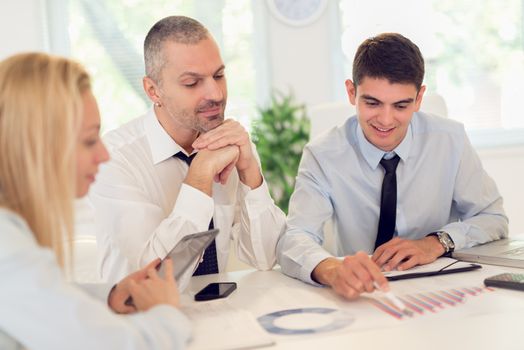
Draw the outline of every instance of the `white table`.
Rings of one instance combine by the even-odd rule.
[[[263,272],[250,270],[222,274],[194,277],[181,299],[184,306],[194,305],[192,298],[195,293],[210,282],[227,281],[236,281],[239,288],[227,298],[227,303],[236,308],[247,310],[256,317],[275,311],[300,307],[333,307],[358,314],[360,327],[349,326],[343,330],[312,335],[300,336],[279,336],[275,338],[276,344],[270,349],[451,349],[524,349],[524,344],[520,335],[524,333],[524,292],[498,289],[483,296],[473,297],[461,306],[450,311],[446,310],[405,321],[391,319],[378,326],[361,325],[380,312],[362,298],[356,301],[347,301],[337,296],[328,288],[318,288],[288,277],[276,270]],[[484,278],[500,272],[524,272],[523,270],[485,265],[481,270],[419,279],[391,282],[392,290],[399,295],[418,292],[422,287],[430,290],[441,287],[477,285],[481,286]],[[205,337],[205,334],[195,334],[194,337]],[[472,311],[472,307],[477,307],[479,311]]]

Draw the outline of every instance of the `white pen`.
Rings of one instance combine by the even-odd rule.
[[[386,298],[396,307],[400,310],[401,310],[403,314],[410,316],[414,315],[413,314],[407,307],[393,292],[389,291],[383,291],[380,287],[376,281],[373,282],[375,288],[383,293]]]

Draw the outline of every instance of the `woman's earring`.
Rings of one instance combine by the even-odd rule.
[[[155,106],[160,108],[161,107],[161,103],[159,102],[155,102],[154,104]]]

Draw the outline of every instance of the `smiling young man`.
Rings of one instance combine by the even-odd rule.
[[[144,90],[154,105],[146,114],[105,135],[104,139],[112,159],[103,167],[90,194],[96,212],[97,232],[102,277],[110,281],[116,281],[155,258],[163,258],[184,236],[214,227],[221,231],[207,251],[195,274],[216,273],[225,269],[231,240],[239,258],[259,269],[271,269],[276,261],[275,246],[285,221],[284,214],[273,202],[261,173],[258,156],[246,130],[236,121],[224,118],[227,96],[225,69],[217,44],[205,27],[193,19],[181,16],[171,16],[158,21],[147,34],[144,44],[146,75],[143,80]]]
[[[453,250],[468,247],[507,236],[507,221],[496,185],[484,170],[460,123],[418,111],[426,88],[422,84],[424,73],[424,62],[418,47],[400,34],[385,33],[364,41],[357,50],[353,65],[353,81],[346,80],[346,88],[350,102],[356,107],[356,116],[349,118],[343,126],[335,128],[306,146],[299,169],[295,190],[291,198],[286,230],[277,247],[277,258],[284,273],[310,283],[331,286],[335,292],[349,299],[355,298],[364,292],[372,292],[377,285],[383,289],[389,289],[381,270],[406,269],[422,264],[426,264]],[[334,257],[322,248],[324,222],[333,219],[337,255],[345,258],[339,259]]]

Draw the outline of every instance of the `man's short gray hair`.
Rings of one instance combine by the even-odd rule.
[[[146,75],[158,83],[160,83],[161,72],[166,62],[166,57],[163,56],[163,45],[165,41],[170,40],[177,43],[186,44],[196,44],[202,40],[206,39],[209,35],[208,30],[199,22],[191,18],[183,16],[169,16],[155,23],[146,36],[144,43],[144,56]]]

